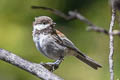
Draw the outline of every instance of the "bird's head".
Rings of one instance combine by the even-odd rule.
[[[49,27],[53,27],[55,24],[51,18],[47,16],[38,16],[40,17],[36,17],[34,23],[33,21],[33,25],[34,29],[41,30]]]

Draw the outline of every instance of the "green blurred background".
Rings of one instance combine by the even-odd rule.
[[[23,57],[23,58],[32,62],[40,63],[41,61],[43,62],[54,61],[45,57],[37,51],[32,39],[32,22],[34,21],[34,17],[37,16],[41,16],[43,15],[50,16],[57,24],[56,28],[63,32],[69,39],[73,41],[78,48],[89,56],[97,61],[104,66],[100,69],[99,70],[95,70],[73,57],[69,57],[65,58],[64,62],[61,64],[59,69],[54,72],[56,74],[60,76],[66,80],[109,80],[109,67],[108,63],[109,47],[109,37],[106,35],[100,33],[92,32],[88,32],[86,31],[86,27],[87,25],[82,22],[78,21],[80,20],[75,20],[67,21],[47,11],[41,10],[35,10],[31,9],[32,4],[33,5],[44,6],[57,9],[62,11],[66,13],[70,10],[74,10],[77,9],[80,13],[86,17],[96,25],[100,26],[106,29],[109,29],[110,18],[111,12],[110,14],[110,9],[107,0],[0,0],[0,48],[3,48],[14,53],[19,56]],[[14,66],[2,61],[0,61],[0,80],[39,80],[38,78]],[[120,78],[120,70],[118,70],[120,67],[120,58],[119,52],[120,50],[118,44],[120,44],[119,39],[120,41],[120,37],[115,37],[115,53],[114,57],[115,65],[115,79]],[[116,26],[116,30],[117,28],[119,26]]]

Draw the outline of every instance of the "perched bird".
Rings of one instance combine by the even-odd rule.
[[[87,64],[91,67],[95,69],[101,68],[102,66],[95,61],[84,54],[68,39],[65,35],[53,27],[55,27],[55,24],[51,18],[46,16],[39,16],[41,17],[36,17],[34,22],[33,23],[33,41],[34,41],[37,48],[41,53],[51,59],[57,60],[55,62],[47,63],[53,65],[53,66],[55,65],[59,66],[60,62],[61,63],[65,56],[69,55],[74,56],[80,60]]]

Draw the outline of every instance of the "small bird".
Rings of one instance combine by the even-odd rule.
[[[67,37],[62,33],[56,29],[54,28],[56,23],[54,23],[52,19],[50,17],[46,16],[38,16],[40,17],[36,17],[34,22],[33,23],[33,40],[35,43],[37,49],[44,55],[51,59],[56,60],[56,61],[52,63],[53,62],[46,63],[48,64],[52,64],[50,65],[57,66],[55,65],[59,66],[62,61],[63,61],[64,57],[69,55],[74,56],[78,59],[89,65],[91,67],[95,69],[101,68],[102,66],[92,59],[81,52]]]

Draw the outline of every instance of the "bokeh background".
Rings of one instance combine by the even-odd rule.
[[[32,22],[34,21],[34,17],[37,16],[49,16],[57,23],[56,28],[58,29],[66,35],[69,39],[73,41],[76,46],[83,52],[87,55],[89,56],[103,65],[103,68],[99,69],[100,70],[95,70],[73,57],[66,57],[63,63],[61,64],[59,69],[54,72],[56,74],[60,76],[66,80],[109,80],[109,67],[108,63],[109,47],[109,38],[107,35],[99,33],[93,32],[87,32],[86,29],[87,25],[82,22],[78,20],[75,20],[67,21],[47,11],[41,10],[35,10],[31,9],[32,4],[33,5],[44,6],[57,9],[66,13],[70,10],[74,10],[77,9],[80,13],[86,17],[96,25],[102,27],[106,29],[109,29],[110,17],[111,14],[109,5],[108,4],[108,0],[0,0],[0,48],[3,48],[8,50],[23,58],[32,62],[40,63],[41,61],[43,62],[54,61],[45,57],[37,51],[32,39]],[[2,61],[0,61],[0,80],[39,80],[38,78],[14,66]],[[114,57],[115,71],[115,79],[120,78],[120,69],[119,71],[120,65],[120,58],[119,51],[120,51],[119,47],[120,41],[119,43],[120,38],[116,36],[115,39],[115,53]],[[118,29],[118,25],[114,28]]]

